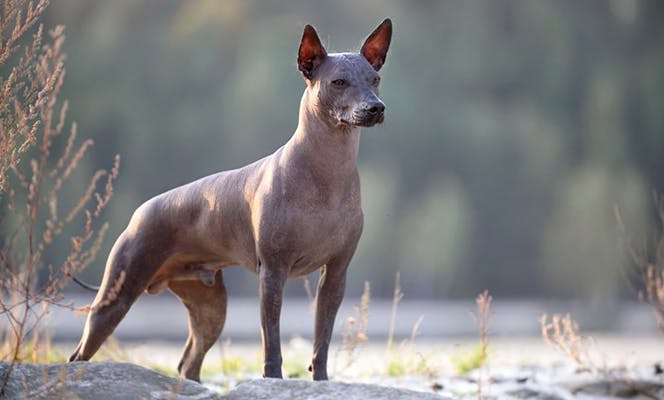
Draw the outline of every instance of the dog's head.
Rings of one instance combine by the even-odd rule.
[[[359,53],[340,53],[328,54],[320,41],[314,28],[309,25],[305,27],[298,54],[298,68],[301,72],[311,93],[309,98],[310,106],[316,107],[316,111],[329,119],[332,123],[342,126],[359,126],[368,127],[384,121],[385,104],[378,98],[378,90],[380,79],[378,72],[385,62],[392,35],[392,24],[390,19],[386,19],[366,39]]]

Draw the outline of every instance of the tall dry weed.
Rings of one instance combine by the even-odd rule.
[[[358,349],[360,345],[368,340],[367,332],[368,330],[369,308],[371,294],[369,281],[365,281],[364,288],[359,305],[355,306],[356,317],[346,317],[344,330],[341,334],[341,345],[335,356],[338,360],[341,351],[345,352],[345,365],[343,369],[347,369],[355,363]]]
[[[393,345],[394,333],[396,324],[397,312],[399,304],[403,298],[403,293],[401,289],[400,280],[400,273],[398,270],[395,276],[395,284],[394,288],[390,322],[388,333],[387,342],[387,350],[388,354],[392,351]]]
[[[7,175],[12,166],[17,165],[26,151],[35,144],[37,132],[41,122],[39,118],[40,107],[46,100],[51,89],[43,80],[35,79],[38,59],[42,44],[42,27],[38,29],[29,46],[22,46],[18,44],[27,31],[35,24],[48,4],[48,0],[42,0],[37,3],[28,3],[24,0],[4,0],[1,5],[0,16],[0,68],[7,70],[10,57],[20,57],[8,74],[0,78],[0,197],[7,189]],[[55,81],[60,71],[53,71],[51,83]],[[21,49],[23,54],[17,54]]]
[[[478,366],[479,376],[477,381],[478,389],[478,398],[480,399],[484,398],[485,392],[485,388],[484,384],[485,378],[485,368],[487,364],[488,357],[489,339],[490,327],[492,320],[491,309],[492,297],[486,289],[485,291],[479,294],[475,299],[477,311],[471,313],[478,327],[479,335],[479,353]],[[489,376],[486,381],[490,382],[491,378]]]
[[[630,236],[624,223],[619,209],[615,206],[615,215],[618,226],[623,248],[629,265],[628,269],[630,280],[636,288],[640,300],[646,302],[653,312],[660,332],[664,334],[664,196],[654,193],[653,197],[658,225],[652,238],[636,240]]]
[[[491,310],[492,296],[490,296],[487,289],[476,297],[476,305],[477,311],[472,313],[471,313],[478,327],[480,351],[481,356],[480,367],[481,369],[485,364],[488,358],[489,336],[492,316],[491,315]]]
[[[0,78],[0,243],[0,323],[0,359],[11,363],[0,383],[0,390],[5,387],[15,363],[36,359],[43,339],[49,337],[43,330],[43,321],[51,306],[73,308],[64,299],[62,291],[72,276],[78,274],[93,261],[102,243],[108,225],[98,222],[113,193],[113,184],[118,176],[119,160],[117,155],[111,171],[101,170],[94,172],[82,191],[70,202],[62,200],[65,190],[70,196],[76,186],[73,181],[74,172],[80,170],[80,162],[92,145],[92,140],[79,141],[75,123],[65,130],[68,103],[57,101],[65,75],[64,62],[66,57],[62,49],[64,41],[64,27],[59,26],[49,31],[45,40],[43,26],[39,25],[28,45],[22,45],[21,39],[40,18],[49,1],[3,0],[0,4],[0,65],[8,74]],[[64,257],[44,256],[50,250],[64,248],[68,243],[69,249]]]
[[[581,335],[578,323],[568,314],[563,315],[557,314],[552,315],[550,322],[548,315],[544,314],[540,319],[541,333],[543,339],[548,345],[560,353],[566,356],[574,362],[581,371],[586,371],[596,373],[601,369],[593,359],[590,354],[590,342],[588,338]]]

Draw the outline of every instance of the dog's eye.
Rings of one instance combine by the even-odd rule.
[[[381,80],[379,76],[377,76],[372,79],[372,85],[374,86],[378,86],[380,82],[380,80]]]
[[[346,80],[342,79],[335,79],[337,80],[333,80],[332,83],[335,87],[343,87],[347,85],[347,84]]]

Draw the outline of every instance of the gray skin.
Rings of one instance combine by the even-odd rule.
[[[392,30],[391,20],[386,19],[366,40],[360,53],[327,54],[314,29],[306,25],[298,53],[298,65],[307,85],[300,104],[298,127],[289,141],[271,155],[239,169],[214,174],[154,197],[139,207],[114,245],[108,258],[102,283],[89,313],[81,340],[69,361],[90,360],[142,292],[156,294],[168,288],[182,301],[189,313],[189,334],[178,369],[181,376],[198,381],[204,356],[220,335],[225,321],[227,298],[221,269],[229,266],[242,265],[259,276],[259,294],[265,377],[281,378],[280,319],[284,284],[287,279],[300,277],[322,268],[317,293],[312,371],[314,380],[327,380],[327,356],[335,318],[344,294],[346,272],[361,234],[363,225],[357,159],[361,128],[383,122],[385,106],[378,97],[378,71],[385,61]]]

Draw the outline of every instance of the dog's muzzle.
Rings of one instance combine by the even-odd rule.
[[[359,126],[366,127],[370,127],[376,124],[382,123],[384,121],[385,105],[381,102],[377,102],[368,105],[354,112],[353,115],[354,124]]]

